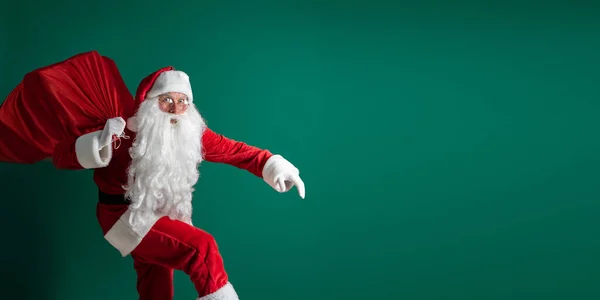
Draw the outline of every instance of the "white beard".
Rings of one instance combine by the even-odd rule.
[[[186,222],[191,222],[193,188],[199,177],[198,165],[202,162],[201,143],[201,136],[205,126],[204,121],[194,105],[190,104],[186,112],[181,115],[168,114],[159,109],[157,98],[144,100],[135,116],[137,125],[136,136],[129,151],[132,161],[128,171],[128,184],[124,187],[126,191],[125,197],[131,202],[130,207],[132,213],[129,221],[134,228],[141,228],[148,227],[149,216],[165,216]],[[171,123],[172,118],[176,120],[176,124]]]

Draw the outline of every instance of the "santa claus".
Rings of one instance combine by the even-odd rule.
[[[197,291],[199,300],[220,299],[239,299],[228,277],[215,240],[210,234],[192,225],[192,202],[194,187],[199,177],[198,165],[203,161],[228,164],[245,170],[261,178],[278,192],[287,192],[295,186],[301,198],[305,196],[304,185],[297,168],[280,155],[226,137],[209,129],[196,107],[188,74],[170,67],[165,67],[150,74],[141,81],[134,98],[120,97],[136,104],[131,109],[119,108],[119,116],[108,118],[100,129],[86,130],[70,139],[52,144],[51,158],[56,168],[73,169],[94,169],[94,180],[98,188],[97,218],[107,241],[124,256],[131,255],[137,275],[137,289],[141,300],[166,300],[174,298],[173,271],[179,269],[189,276]],[[18,106],[12,106],[25,98],[26,84],[12,92],[1,108],[3,143],[8,144],[10,124],[15,123]],[[8,146],[0,155],[3,161],[26,162],[16,151],[11,151]],[[38,160],[38,156],[31,154],[31,162]],[[82,122],[78,121],[78,128],[82,128]]]

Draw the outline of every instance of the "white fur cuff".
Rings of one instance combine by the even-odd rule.
[[[76,156],[79,163],[83,168],[88,169],[106,167],[109,163],[112,157],[112,148],[110,145],[101,149],[99,146],[99,138],[102,131],[97,131],[82,135],[76,140],[75,147]]]
[[[137,232],[130,224],[129,219],[132,213],[131,209],[128,209],[117,221],[105,235],[105,239],[115,248],[119,251],[122,257],[129,255],[141,242],[145,235],[150,231],[152,227],[158,220],[161,216],[153,214],[146,220],[147,224],[143,228],[139,228]]]
[[[276,183],[277,185],[277,176],[289,172],[299,174],[299,170],[291,163],[280,155],[274,155],[268,159],[263,169],[263,180],[268,184],[274,189],[277,190]]]

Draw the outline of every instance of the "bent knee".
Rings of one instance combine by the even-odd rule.
[[[213,235],[203,230],[199,229],[195,229],[193,235],[189,241],[190,245],[200,252],[203,253],[217,250],[217,245],[216,240]]]

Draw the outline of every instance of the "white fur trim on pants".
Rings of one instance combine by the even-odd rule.
[[[239,300],[239,298],[231,283],[227,281],[227,284],[223,286],[223,287],[211,294],[201,297],[200,297],[195,300]]]
[[[87,169],[106,167],[109,163],[112,157],[112,148],[110,145],[100,149],[99,144],[99,139],[102,131],[95,131],[83,135],[78,138],[75,143],[75,150],[78,163],[84,168]]]
[[[147,218],[147,226],[135,230],[130,224],[129,221],[132,211],[129,207],[126,212],[122,214],[115,224],[111,227],[104,237],[112,246],[118,250],[123,257],[128,255],[140,244],[142,240],[160,218],[165,215],[153,214]],[[193,226],[191,218],[188,220],[180,220],[192,226]]]
[[[144,236],[149,232],[152,227],[161,216],[155,215],[150,219],[148,221],[148,226],[139,230],[135,231],[129,223],[129,218],[131,214],[131,210],[129,208],[117,221],[105,235],[105,239],[120,252],[123,257],[129,255],[141,242]]]

